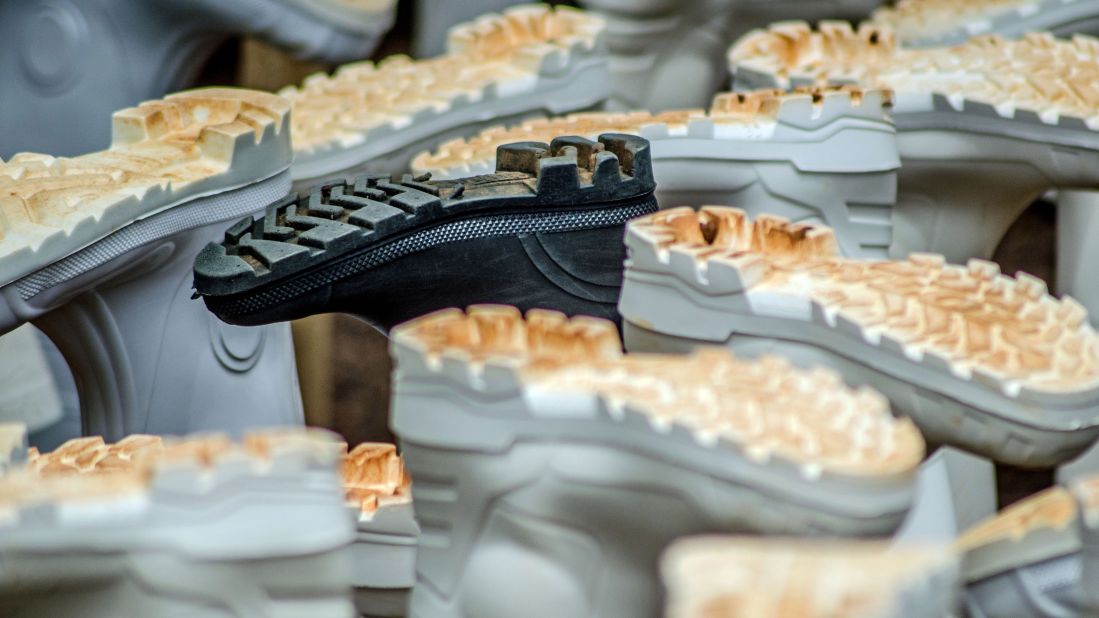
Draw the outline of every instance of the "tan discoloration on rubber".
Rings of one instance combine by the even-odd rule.
[[[280,132],[290,103],[275,95],[254,91],[224,88],[212,88],[185,92],[116,112],[113,117],[113,137],[110,149],[70,158],[23,152],[0,164],[0,259],[22,250],[36,250],[48,237],[101,218],[109,209],[127,200],[139,199],[156,190],[168,196],[192,184],[230,171],[237,141],[251,139],[258,143]]]
[[[51,452],[41,453],[35,448],[29,449],[26,466],[0,477],[0,506],[63,501],[70,499],[111,498],[144,492],[155,475],[180,466],[211,470],[232,461],[244,461],[250,469],[267,470],[271,462],[293,453],[306,453],[325,458],[335,458],[340,452],[340,444],[332,440],[326,432],[310,429],[280,428],[252,431],[239,442],[217,433],[176,438],[147,435],[131,435],[116,443],[108,444],[99,436],[72,439]]]
[[[568,7],[552,8],[536,5],[511,8],[502,15],[491,14],[452,29],[449,36],[448,53],[439,57],[415,61],[405,56],[392,56],[378,63],[364,62],[344,65],[333,75],[316,74],[307,78],[300,87],[290,87],[279,92],[294,103],[293,136],[295,152],[309,153],[319,149],[349,147],[363,142],[370,130],[389,125],[399,128],[408,125],[417,113],[446,108],[461,96],[479,101],[493,84],[500,85],[534,79],[547,56],[569,53],[575,45],[591,49],[603,28],[602,19]]]
[[[1055,122],[1062,116],[1084,119],[1091,127],[1099,123],[1099,61],[1099,39],[1078,34],[1069,40],[1055,38],[1050,33],[1030,33],[1015,41],[992,35],[975,36],[959,46],[918,49],[901,48],[892,29],[864,22],[857,31],[845,22],[822,22],[816,31],[804,22],[786,22],[747,34],[729,51],[730,64],[774,76],[780,83],[793,79],[823,84],[838,81],[857,84],[861,87],[891,89],[900,95],[932,93],[992,105],[1004,117],[1013,117],[1016,109],[1032,110],[1047,122]]]
[[[955,543],[955,547],[959,552],[966,553],[1003,541],[1019,541],[1031,533],[1041,529],[1061,530],[1074,523],[1077,516],[1077,506],[1071,494],[1063,487],[1055,487],[1039,493],[1011,506],[994,516],[966,531]]]
[[[570,320],[560,313],[532,310],[524,319],[515,308],[473,307],[466,313],[454,309],[437,313],[399,327],[393,335],[421,352],[428,363],[458,360],[472,366],[495,364],[517,367],[525,387],[542,391],[589,393],[601,398],[614,415],[629,409],[644,414],[658,431],[678,424],[692,432],[701,443],[713,445],[722,440],[738,445],[751,458],[766,462],[773,454],[796,463],[812,477],[823,471],[860,476],[912,473],[923,457],[925,444],[911,421],[893,418],[883,397],[871,390],[846,388],[837,373],[827,370],[802,371],[773,356],[757,361],[740,361],[725,351],[709,350],[689,356],[623,355],[615,328],[609,321],[580,317]]]
[[[895,6],[879,8],[872,15],[870,22],[893,29],[902,41],[916,41],[937,37],[959,29],[968,22],[978,20],[987,20],[1029,4],[1033,4],[1033,0],[900,0]]]
[[[435,153],[422,153],[413,160],[412,167],[418,172],[447,170],[463,165],[483,163],[494,159],[498,146],[523,141],[549,142],[559,135],[578,135],[593,139],[603,133],[640,134],[646,127],[662,127],[674,136],[685,133],[692,122],[709,121],[717,125],[761,126],[775,123],[785,105],[809,95],[818,109],[827,101],[833,105],[853,107],[861,105],[865,93],[861,89],[845,86],[797,89],[791,92],[775,90],[762,90],[745,93],[727,92],[716,95],[710,110],[674,110],[655,114],[646,112],[612,113],[595,112],[572,114],[564,117],[530,120],[509,128],[501,126],[489,127],[473,138],[452,140],[441,145]],[[873,90],[879,108],[884,100],[886,107],[891,93]]]
[[[903,616],[903,598],[907,592],[925,587],[931,580],[948,580],[943,575],[956,568],[956,560],[948,549],[935,547],[890,547],[888,543],[871,541],[833,541],[723,537],[698,537],[679,541],[670,547],[662,561],[661,569],[668,596],[666,615],[670,618],[833,618],[853,616]],[[951,594],[949,588],[927,594]]]
[[[796,223],[766,214],[751,222],[742,210],[725,207],[703,207],[699,213],[689,208],[668,209],[630,222],[630,233],[658,254],[684,254],[695,259],[701,278],[711,268],[734,269],[748,293],[769,292],[817,303],[833,327],[841,319],[857,325],[867,343],[880,344],[883,338],[894,340],[913,360],[931,354],[942,358],[958,377],[972,378],[978,372],[1009,390],[1027,388],[1040,392],[1078,392],[1099,387],[1099,340],[1088,322],[1086,310],[1069,296],[1059,300],[1049,295],[1043,281],[1021,272],[1014,279],[1000,275],[996,264],[972,259],[966,267],[946,264],[940,255],[913,254],[908,260],[857,260],[837,256],[835,236],[828,227]]]
[[[394,445],[386,443],[361,443],[344,456],[342,466],[342,476],[348,502],[358,507],[363,514],[372,514],[380,508],[396,504],[411,503],[411,480]]]
[[[1076,482],[1073,487],[1073,493],[1078,501],[1082,515],[1082,523],[1091,530],[1099,530],[1099,475],[1091,475]]]

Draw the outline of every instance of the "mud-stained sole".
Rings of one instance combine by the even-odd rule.
[[[1017,10],[1024,6],[1034,4],[1033,0],[982,0],[960,3],[947,0],[902,0],[894,6],[878,8],[872,15],[870,21],[878,26],[891,28],[902,42],[917,42],[937,39],[946,34],[960,29],[964,31],[968,22],[977,21],[988,21],[997,16]]]

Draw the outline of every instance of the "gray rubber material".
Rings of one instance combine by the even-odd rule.
[[[101,150],[110,144],[110,112],[184,88],[192,83],[209,56],[231,35],[252,34],[289,49],[299,56],[337,63],[367,57],[393,20],[392,10],[365,22],[351,16],[337,23],[329,22],[294,3],[304,0],[51,0],[47,2],[0,2],[0,105],[0,158],[24,151],[45,152],[59,157]]]
[[[942,253],[950,262],[962,263],[973,257],[988,259],[1019,214],[1036,199],[1051,189],[1087,189],[1099,187],[1099,133],[1074,118],[1062,117],[1055,123],[1046,123],[1031,111],[1015,110],[1009,118],[1001,115],[991,105],[966,101],[957,109],[942,94],[902,92],[895,95],[893,117],[897,127],[897,142],[902,164],[898,174],[897,203],[893,211],[894,238],[889,255],[902,259],[912,252]],[[735,89],[742,90],[783,86],[772,76],[736,65],[733,69]]]
[[[209,315],[200,301],[191,300],[192,259],[205,244],[222,236],[225,221],[258,212],[289,190],[289,174],[285,172],[254,185],[195,200],[134,223],[30,276],[0,289],[0,326],[9,329],[32,319],[62,351],[77,382],[84,431],[116,441],[131,433],[175,434],[218,429],[235,435],[250,427],[301,424],[303,418],[288,324],[252,329],[229,326]]]
[[[898,527],[912,499],[914,477],[863,479],[825,474],[810,481],[795,466],[776,460],[754,465],[732,445],[703,446],[689,433],[676,428],[660,433],[645,416],[629,410],[618,420],[594,398],[549,398],[528,393],[499,371],[473,377],[459,364],[432,371],[415,351],[393,343],[396,368],[391,426],[399,437],[406,466],[414,481],[412,491],[421,534],[416,563],[417,580],[410,602],[410,616],[643,616],[656,614],[661,606],[657,562],[663,547],[677,536],[708,532],[748,532],[861,536],[888,534]]]
[[[1057,195],[1057,221],[1056,288],[1058,293],[1071,295],[1087,308],[1093,325],[1099,325],[1099,286],[1094,285],[1099,276],[1099,243],[1093,242],[1099,235],[1099,190],[1060,190]]]
[[[415,557],[419,531],[414,515],[411,502],[406,504],[386,506],[378,510],[370,520],[357,518],[357,534],[351,550],[353,563],[353,583],[356,610],[364,617],[388,617],[405,616],[409,592],[415,582]]]
[[[91,618],[200,616],[207,618],[349,618],[351,614],[349,545],[354,531],[345,509],[342,487],[332,464],[324,466],[292,455],[261,471],[241,460],[203,470],[193,462],[160,473],[152,483],[145,501],[102,500],[89,504],[47,502],[23,507],[17,523],[0,523],[0,614],[8,618]]]
[[[644,109],[656,112],[669,109],[705,107],[713,94],[721,90],[727,77],[722,69],[725,48],[733,38],[733,8],[738,2],[727,0],[695,0],[624,2],[620,0],[585,0],[582,5],[607,19],[606,39],[611,61],[612,96],[607,106],[612,109]]]
[[[31,432],[53,425],[60,421],[64,413],[62,400],[55,377],[50,369],[45,347],[40,340],[46,338],[30,324],[26,324],[0,337],[0,422],[23,422]]]
[[[887,396],[895,413],[911,417],[930,444],[950,444],[1000,462],[1025,467],[1045,467],[1062,463],[1082,452],[1099,436],[1099,418],[1094,409],[1095,403],[1052,397],[1042,401],[1028,400],[1023,392],[1014,400],[999,392],[911,361],[884,349],[857,342],[834,329],[825,328],[813,321],[756,316],[692,298],[659,276],[627,270],[619,308],[623,316],[625,348],[632,352],[687,352],[699,346],[723,344],[740,356],[751,358],[766,354],[782,355],[799,367],[826,366],[838,371],[849,386],[867,385]]]
[[[976,35],[995,34],[1009,38],[1017,38],[1029,32],[1051,31],[1058,36],[1069,36],[1076,33],[1099,34],[1099,0],[1032,0],[1021,4],[1018,8],[995,12],[989,17],[978,19],[962,24],[956,29],[945,31],[937,35],[916,39],[905,39],[904,44],[909,47],[932,47],[959,44]]]
[[[613,92],[608,105],[612,109],[644,109],[652,111],[706,107],[714,93],[723,89],[727,76],[724,69],[727,46],[742,34],[754,28],[785,19],[801,19],[812,21],[829,18],[862,19],[881,3],[874,0],[583,0],[581,4],[607,19],[607,44],[610,55]]]
[[[314,154],[296,156],[292,171],[295,187],[302,191],[320,181],[335,178],[349,179],[364,172],[401,173],[406,172],[413,156],[421,151],[433,149],[448,139],[471,136],[487,126],[516,121],[538,115],[557,115],[594,108],[605,100],[610,90],[607,80],[606,58],[599,55],[577,55],[579,60],[568,65],[563,73],[555,75],[540,74],[533,89],[518,95],[501,96],[491,91],[475,102],[463,97],[452,101],[449,109],[441,114],[431,109],[424,110],[411,118],[411,124],[398,128],[389,125],[377,127],[369,132],[362,144],[348,149],[320,151]]]
[[[28,455],[27,432],[27,425],[17,422],[5,422],[0,425],[0,475],[7,474],[9,470],[19,467],[25,464]]]
[[[1083,588],[1092,607],[1099,613],[1099,522],[1089,521],[1082,513],[1081,520],[1082,562],[1081,573]]]
[[[898,544],[915,544],[952,543],[962,532],[996,514],[996,469],[989,460],[949,446],[944,446],[935,450],[920,466],[916,495],[913,506],[893,540]]]
[[[1087,600],[1081,578],[1081,557],[1079,552],[1024,566],[977,581],[971,582],[966,586],[963,598],[966,612],[970,618],[1074,618],[1082,616],[1094,615],[1094,609]]]
[[[79,396],[73,375],[59,349],[46,335],[38,330],[39,340],[46,351],[48,370],[53,376],[62,404],[62,417],[58,422],[29,434],[28,442],[43,452],[55,449],[67,441],[82,436]]]
[[[896,170],[901,167],[893,127],[887,122],[839,113],[831,123],[807,118],[802,126],[782,121],[769,138],[713,137],[714,129],[700,126],[686,136],[673,136],[657,127],[644,127],[640,136],[650,140],[657,198],[662,208],[685,205],[695,207],[711,204],[734,204],[753,216],[765,213],[783,216],[795,222],[822,223],[836,230],[842,254],[855,257],[885,258],[893,241],[893,205],[896,200]],[[495,159],[447,170],[436,178],[455,178],[495,171]]]

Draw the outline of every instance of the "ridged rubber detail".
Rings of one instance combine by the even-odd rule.
[[[538,80],[568,72],[577,64],[600,53],[603,20],[568,7],[550,8],[539,4],[513,7],[501,15],[491,14],[453,28],[448,36],[448,54],[435,58],[415,61],[405,56],[392,56],[379,63],[363,62],[344,65],[333,75],[316,74],[308,77],[300,87],[289,87],[278,92],[294,103],[293,130],[296,163],[309,163],[361,145],[377,137],[469,103],[505,98],[533,90]],[[346,162],[335,168],[349,168]]]
[[[969,583],[1007,572],[1024,568],[1062,556],[1080,552],[1080,539],[1078,525],[1079,511],[1076,500],[1064,487],[1054,487],[1022,500],[964,532],[954,543],[957,550],[965,555],[964,579]]]
[[[410,488],[411,481],[393,444],[383,443],[361,443],[344,455],[341,469],[348,504],[358,510],[360,518],[371,519],[379,509],[398,504],[408,504],[411,500]]]
[[[606,132],[637,134],[654,141],[676,137],[737,141],[761,141],[789,139],[787,135],[775,136],[775,127],[780,123],[803,129],[822,127],[841,117],[861,118],[876,121],[886,121],[891,99],[891,92],[875,90],[864,91],[850,86],[827,87],[806,88],[788,92],[773,89],[748,92],[729,92],[716,95],[710,110],[681,110],[652,113],[642,111],[623,113],[580,113],[557,118],[531,120],[512,127],[490,127],[474,137],[446,142],[433,153],[422,153],[413,160],[412,167],[415,173],[440,172],[447,177],[456,177],[464,170],[493,167],[497,147],[507,143],[521,141],[546,141],[558,135],[579,135],[591,138]]]
[[[997,264],[972,259],[966,267],[947,265],[941,256],[914,254],[906,261],[860,261],[837,257],[835,237],[827,227],[792,223],[776,217],[762,216],[751,222],[739,208],[707,207],[699,213],[689,209],[669,210],[631,223],[627,241],[633,259],[642,264],[660,264],[697,287],[719,293],[759,292],[806,296],[804,308],[832,328],[845,331],[871,345],[887,347],[914,361],[933,366],[967,380],[977,380],[1012,397],[1064,395],[1089,400],[1099,395],[1099,337],[1087,322],[1087,311],[1069,296],[1059,300],[1049,295],[1043,281],[1021,272],[1013,279],[1001,275]]]
[[[1034,6],[1039,3],[1032,0],[969,0],[965,2],[958,2],[950,0],[900,0],[895,6],[879,8],[872,15],[870,21],[880,26],[892,28],[902,42],[919,42],[937,39],[947,34],[960,30],[965,31],[967,26],[974,26],[969,22],[987,22],[1001,15],[1015,11],[1027,6]]]
[[[813,372],[799,371],[777,357],[755,362],[740,361],[720,350],[691,356],[621,356],[618,334],[611,322],[582,316],[569,321],[560,313],[532,309],[525,318],[512,307],[474,306],[464,314],[459,310],[446,310],[400,326],[393,332],[394,345],[406,351],[401,362],[443,371],[477,389],[477,373],[491,374],[494,390],[509,383],[538,397],[583,395],[599,399],[613,421],[624,422],[629,415],[643,418],[660,434],[677,428],[693,436],[699,445],[711,448],[733,447],[759,462],[779,458],[801,467],[805,476],[813,480],[824,471],[840,474],[899,476],[912,472],[924,455],[924,444],[911,422],[890,417],[885,400],[869,389],[856,391],[844,387],[838,375],[821,368]]]
[[[1079,33],[1094,33],[1096,20],[1099,16],[1099,3],[1094,0],[980,0],[976,2],[951,2],[947,0],[902,0],[893,8],[881,8],[871,16],[871,22],[894,28],[903,44],[914,47],[925,47],[958,44],[975,35],[988,34],[999,34],[1008,38],[1015,38],[1030,32],[1049,30],[1064,36]]]
[[[207,246],[195,261],[195,289],[220,316],[254,312],[395,259],[440,244],[484,237],[542,232],[558,232],[611,226],[656,209],[651,193],[654,188],[648,142],[633,136],[606,134],[597,143],[582,138],[560,137],[550,144],[522,143],[502,147],[496,174],[442,182],[407,176],[398,181],[378,176],[362,176],[350,185],[342,182],[320,184],[307,196],[290,196],[269,206],[265,218],[242,220],[228,230],[224,242]]]
[[[620,342],[610,322],[531,310],[524,321],[517,309],[497,306],[439,312],[394,329],[391,348],[395,360],[393,424],[412,475],[416,514],[422,529],[410,608],[416,616],[651,616],[660,612],[659,553],[676,537],[707,532],[861,536],[887,534],[896,529],[911,503],[915,469],[921,457],[920,439],[907,423],[892,418],[873,394],[842,387],[824,374],[794,370],[774,360],[746,364],[720,351],[692,357],[622,356]],[[832,422],[848,424],[822,434],[809,429]]]
[[[225,191],[272,176],[289,165],[288,102],[280,97],[255,91],[214,88],[183,92],[114,113],[112,148],[70,159],[23,152],[0,167],[0,286],[28,274],[102,238],[129,223],[191,199]]]
[[[329,431],[298,429],[254,431],[239,442],[211,434],[174,438],[135,435],[110,445],[95,437],[76,439],[49,453],[32,452],[27,465],[0,476],[0,551],[4,556],[4,569],[0,570],[0,603],[22,617],[66,616],[78,608],[80,615],[96,618],[123,615],[218,615],[287,617],[301,615],[334,618],[352,613],[351,578],[345,552],[355,533],[347,513],[337,471],[341,446]]]
[[[796,615],[800,618],[826,618],[840,616],[873,616],[879,618],[937,618],[954,611],[958,559],[947,546],[892,547],[881,541],[811,541],[782,538],[764,539],[746,537],[698,536],[678,541],[665,552],[660,568],[667,592],[666,618],[706,618],[720,615],[754,617]]]
[[[748,34],[730,49],[728,58],[735,77],[743,70],[749,82],[769,81],[771,86],[788,87],[798,85],[840,83],[894,90],[898,115],[918,111],[979,110],[985,115],[1041,126],[1087,131],[1099,129],[1099,91],[1093,87],[1099,73],[1099,39],[1077,34],[1071,40],[1059,39],[1046,32],[1030,33],[1015,41],[992,35],[975,36],[959,46],[922,49],[909,49],[899,45],[893,30],[864,22],[856,31],[847,22],[821,22],[816,30],[803,22],[783,22]]]

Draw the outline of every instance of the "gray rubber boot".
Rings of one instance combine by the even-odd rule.
[[[234,445],[217,435],[164,443],[154,436],[133,436],[114,446],[83,438],[52,453],[31,457],[26,468],[7,472],[0,481],[11,514],[0,523],[0,613],[11,618],[154,616],[198,616],[222,618],[348,618],[351,614],[349,544],[354,536],[338,475],[339,445],[328,432],[291,430],[249,435],[244,445]]]
[[[750,357],[778,353],[800,366],[828,365],[841,373],[848,384],[867,385],[885,394],[897,412],[911,417],[931,444],[951,444],[999,462],[1025,467],[1047,467],[1066,462],[1087,449],[1099,435],[1099,367],[1093,352],[1099,345],[1084,308],[1070,298],[1057,300],[1048,295],[1043,281],[1020,272],[1015,280],[1000,274],[996,264],[972,259],[965,267],[946,264],[941,256],[920,254],[903,261],[869,261],[839,257],[835,237],[829,229],[762,215],[751,222],[741,210],[725,207],[707,207],[698,212],[685,208],[665,211],[629,222],[626,239],[629,250],[620,305],[628,351],[684,352],[699,346],[722,345]],[[1027,368],[1009,358],[1028,358]],[[955,337],[967,337],[968,346],[959,345]],[[1008,356],[988,354],[994,348]]]
[[[520,0],[464,0],[457,2],[450,0],[416,0],[415,4],[413,41],[412,48],[414,56],[418,58],[432,57],[445,53],[448,31],[454,26],[485,14],[504,11],[506,8],[525,3]]]
[[[1089,41],[1059,41],[1039,33],[1027,39],[997,46],[974,40],[956,54],[973,76],[959,81],[956,66],[938,59],[934,52],[899,51],[888,33],[867,25],[855,32],[846,24],[824,23],[816,30],[801,22],[781,24],[748,35],[729,51],[737,89],[794,86],[820,82],[851,83],[894,90],[893,117],[896,123],[902,165],[899,174],[891,256],[901,258],[916,250],[944,254],[950,262],[962,262],[973,257],[987,259],[1021,211],[1050,189],[1099,187],[1099,135],[1087,124],[1090,108],[1064,108],[1057,92],[1087,83],[1090,65],[1076,49],[1087,49]],[[1008,62],[1019,76],[1041,67],[1030,60],[1044,50],[1052,50],[1050,61],[1063,77],[1023,102],[1012,85],[995,81],[1003,71],[998,63]],[[784,53],[816,45],[841,51],[824,58],[796,53],[789,60]],[[850,62],[856,54],[863,60]]]
[[[0,424],[0,474],[6,474],[11,470],[25,464],[28,455],[27,432],[27,426],[21,422],[6,422]]]
[[[485,126],[546,114],[561,114],[600,106],[611,91],[603,36],[604,24],[600,18],[566,6],[525,5],[509,8],[502,14],[489,14],[450,29],[446,55],[414,61],[404,56],[392,56],[377,64],[365,62],[342,66],[332,75],[312,75],[299,87],[287,87],[279,92],[296,106],[293,118],[295,191],[305,191],[312,185],[335,178],[349,179],[364,172],[402,174],[415,154],[453,138],[469,136]]]
[[[252,35],[289,49],[299,56],[332,62],[353,60],[367,57],[392,21],[393,0],[376,0],[357,4],[375,7],[370,12],[342,0],[82,0],[53,0],[33,3],[7,2],[0,5],[0,116],[0,157],[7,158],[18,152],[29,151],[69,156],[106,148],[110,141],[110,124],[105,120],[111,112],[189,86],[216,47],[232,35]]]
[[[1057,193],[1057,277],[1056,286],[1059,293],[1071,295],[1087,307],[1094,320],[1099,320],[1099,290],[1094,284],[1099,273],[1099,245],[1093,241],[1099,234],[1099,191],[1063,190]]]
[[[861,19],[880,3],[870,0],[770,0],[766,2],[741,0],[584,0],[582,4],[607,19],[607,42],[610,56],[613,93],[608,104],[610,109],[662,111],[679,108],[698,108],[706,105],[714,94],[724,88],[727,78],[724,68],[726,47],[742,33],[771,22],[792,19],[818,20],[828,18]]]
[[[650,141],[657,198],[662,208],[725,203],[737,205],[753,215],[767,213],[783,215],[795,221],[824,223],[836,229],[844,255],[885,258],[892,240],[892,207],[896,200],[896,171],[900,165],[893,125],[887,118],[888,96],[879,91],[823,90],[813,93],[779,94],[769,91],[718,94],[708,114],[683,110],[664,113],[587,113],[543,120],[532,120],[507,129],[493,127],[472,138],[444,143],[434,154],[422,153],[412,162],[414,173],[432,172],[433,178],[458,178],[495,172],[497,147],[516,141],[547,141],[558,135],[596,136],[606,131],[638,134]]]
[[[1079,33],[1099,35],[1099,0],[1036,0],[1024,2],[987,3],[923,2],[919,0],[903,0],[894,8],[879,8],[870,18],[873,23],[891,27],[907,47],[933,47],[962,43],[974,35],[995,34],[1009,38],[1016,38],[1030,32],[1050,31],[1059,36],[1069,36]]]
[[[657,560],[666,545],[681,535],[715,531],[858,536],[887,535],[899,525],[911,501],[916,468],[923,454],[923,442],[909,423],[891,418],[882,400],[870,392],[854,393],[824,371],[804,374],[773,358],[757,365],[735,361],[721,352],[689,359],[622,359],[617,334],[609,322],[532,310],[524,321],[516,309],[496,306],[444,311],[410,322],[394,331],[392,349],[396,363],[392,422],[413,480],[414,507],[421,530],[410,610],[411,616],[650,616],[660,612]],[[766,427],[799,427],[792,432],[813,437],[801,446],[780,446]],[[822,420],[835,418],[812,403],[830,401],[852,413],[850,428]],[[870,451],[854,446],[857,425],[881,436]],[[769,384],[795,399],[772,398],[745,383]],[[753,429],[725,430],[725,421],[752,424],[757,414],[769,421]],[[711,410],[706,401],[728,403]]]
[[[249,329],[228,327],[209,315],[200,301],[191,300],[192,259],[205,244],[220,237],[227,221],[262,210],[289,190],[288,104],[274,95],[242,90],[214,89],[188,92],[116,113],[114,149],[68,160],[27,154],[0,165],[0,179],[11,192],[4,220],[6,235],[0,258],[0,331],[32,320],[59,346],[73,373],[79,391],[83,429],[116,440],[132,432],[179,433],[219,429],[236,434],[250,427],[301,424],[302,414],[288,325]],[[72,203],[69,209],[49,208],[52,203]]]

